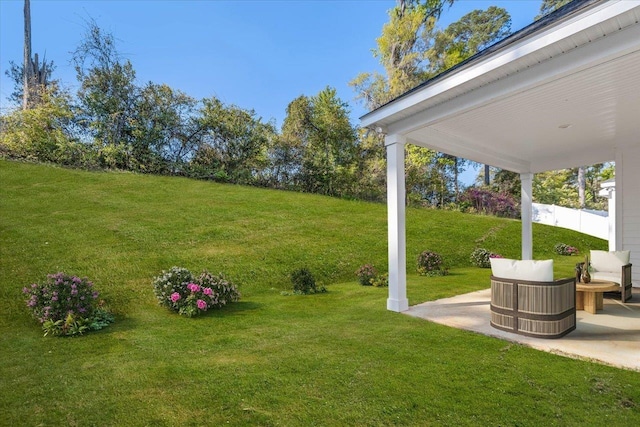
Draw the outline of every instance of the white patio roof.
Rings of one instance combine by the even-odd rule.
[[[615,160],[616,150],[631,144],[637,145],[640,129],[640,0],[577,0],[566,12],[550,16],[551,20],[535,23],[460,65],[362,117],[361,126],[381,131],[389,135],[401,135],[407,142],[516,172],[527,173],[586,165]]]

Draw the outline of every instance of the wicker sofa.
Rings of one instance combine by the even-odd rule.
[[[543,338],[559,338],[576,329],[576,287],[575,278],[569,278],[553,281],[553,260],[537,261],[523,261],[504,259],[492,259],[491,294],[491,324],[494,328],[522,335]]]

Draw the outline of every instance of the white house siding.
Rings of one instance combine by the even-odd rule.
[[[621,168],[615,168],[619,171],[621,170],[623,176],[622,201],[622,249],[631,251],[631,262],[633,265],[632,274],[632,279],[634,287],[640,287],[640,146],[632,146],[624,149],[622,155],[616,160],[623,163]]]

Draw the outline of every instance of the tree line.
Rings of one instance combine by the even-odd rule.
[[[87,31],[71,56],[79,88],[75,95],[64,89],[62,82],[53,79],[54,63],[31,58],[29,1],[25,0],[25,60],[20,66],[12,62],[6,73],[16,82],[11,99],[17,108],[0,117],[0,152],[2,156],[93,169],[116,169],[144,173],[173,175],[384,202],[386,193],[386,172],[384,144],[381,136],[349,123],[350,106],[329,86],[313,96],[302,95],[288,103],[283,126],[278,130],[273,121],[265,121],[253,111],[224,103],[214,96],[198,100],[165,84],[138,82],[133,64],[118,51],[114,36],[104,31],[93,20],[87,21]],[[373,52],[384,68],[384,73],[361,73],[350,82],[358,100],[372,110],[464,60],[510,33],[511,20],[507,10],[493,6],[485,10],[474,10],[442,30],[437,25],[439,17],[455,0],[400,0],[389,12],[389,20],[383,27]],[[408,204],[445,208],[478,208],[475,192],[464,191],[458,177],[472,162],[420,147],[408,146],[406,154],[406,179]],[[597,165],[591,168],[541,174],[534,183],[534,198],[542,204],[552,199],[555,204],[598,206],[597,180],[612,174],[608,166]],[[476,186],[483,186],[489,194],[508,196],[517,204],[519,189],[518,176],[486,166]],[[585,169],[593,185],[581,201],[577,194]],[[566,1],[543,0],[540,14],[549,13]]]

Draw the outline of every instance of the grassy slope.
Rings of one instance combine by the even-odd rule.
[[[353,271],[367,261],[383,269],[386,264],[386,208],[381,205],[171,178],[84,172],[0,161],[0,414],[0,424],[89,425],[153,424],[308,425],[588,425],[636,425],[640,420],[640,374],[576,361],[385,311],[386,290],[356,286]],[[487,287],[489,271],[468,267],[468,255],[477,244],[510,257],[519,256],[520,222],[448,212],[408,209],[407,222],[408,263],[411,272],[416,254],[427,249],[442,253],[454,273],[444,278],[409,277],[409,297],[412,303]],[[117,323],[106,330],[77,339],[46,339],[27,314],[20,292],[21,287],[59,270],[91,277],[118,315]],[[243,298],[236,306],[196,319],[182,319],[158,307],[151,292],[150,279],[172,265],[223,272],[241,287]],[[534,227],[535,258],[549,258],[558,240],[583,250],[606,247],[604,242],[562,229]],[[309,297],[282,297],[279,292],[288,287],[288,272],[306,265],[329,287],[330,293]],[[556,257],[556,275],[570,275],[576,258]]]

